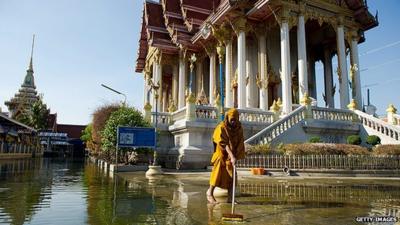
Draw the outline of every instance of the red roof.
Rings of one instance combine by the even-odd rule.
[[[267,16],[272,16],[270,9],[280,6],[271,6],[271,0],[254,0],[242,1],[220,0],[161,0],[162,4],[149,0],[145,0],[142,19],[142,27],[139,42],[138,55],[135,72],[142,72],[145,66],[145,62],[149,46],[156,47],[163,53],[168,54],[177,54],[179,50],[198,51],[203,47],[196,41],[210,41],[202,39],[200,31],[201,27],[205,25],[206,20],[212,24],[219,24],[226,19],[225,15],[236,10],[244,1],[246,4],[245,9],[247,17],[257,23],[265,20]],[[367,5],[361,0],[343,0],[349,9],[354,11],[355,20],[361,25],[361,30],[365,31],[378,25],[377,19],[369,13]],[[336,4],[343,4],[341,0]]]
[[[63,133],[67,133],[69,138],[76,139],[80,139],[81,135],[82,135],[82,131],[86,128],[86,125],[79,125],[61,124],[57,124],[57,128],[56,132]]]

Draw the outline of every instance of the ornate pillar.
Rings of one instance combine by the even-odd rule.
[[[225,48],[226,55],[225,59],[226,63],[225,64],[225,107],[230,108],[234,107],[233,100],[233,92],[231,87],[231,83],[233,78],[232,63],[232,53],[233,49],[232,44],[232,40],[229,38],[225,43],[226,47]]]
[[[185,101],[186,103],[185,97],[186,79],[186,64],[185,57],[183,53],[181,53],[179,59],[179,77],[178,100],[178,109],[185,107]]]
[[[176,65],[176,61],[174,66],[173,64],[173,70],[172,87],[172,99],[175,106],[177,105],[178,101],[178,86],[179,72],[178,65]]]
[[[282,111],[285,115],[292,111],[292,107],[291,76],[290,53],[290,38],[288,21],[287,17],[289,13],[287,9],[283,9],[280,31],[281,43],[281,69],[282,91]]]
[[[349,92],[348,83],[347,66],[345,48],[344,26],[341,22],[337,27],[337,42],[338,64],[338,72],[340,87],[340,105],[341,109],[346,109],[346,108],[349,103]],[[343,20],[343,18],[339,18],[339,20]]]
[[[157,85],[157,71],[156,64],[157,63],[153,62],[152,69],[152,80],[153,84]],[[154,109],[155,109],[156,102],[155,97],[156,93],[154,92],[156,92],[153,88],[151,91],[150,102]]]
[[[299,102],[302,100],[305,94],[308,90],[308,84],[307,63],[306,45],[305,28],[305,24],[304,17],[301,13],[298,18],[297,36],[298,54],[298,70],[299,74],[298,78],[299,80]]]
[[[223,82],[224,84],[223,67],[224,48],[223,46],[220,42],[219,45],[217,47],[217,52],[219,60],[219,75],[220,83],[219,81],[220,87],[220,105],[221,109],[219,111],[221,115],[221,121],[225,120],[224,119],[224,113],[225,115],[224,109],[225,105],[224,104],[224,87]],[[218,99],[216,101],[218,104]]]
[[[358,43],[359,38],[356,32],[352,32],[350,39],[351,45],[351,66],[350,70],[351,70],[350,76],[351,74],[352,90],[352,98],[356,100],[357,107],[360,111],[362,109],[362,105],[361,84],[360,75],[359,64]]]
[[[330,51],[330,50],[325,48],[324,51],[324,61],[323,59],[324,67],[324,78],[325,90],[324,97],[325,105],[329,108],[334,108],[334,97],[335,91],[333,88],[333,80],[332,61],[332,55]]]
[[[214,51],[212,51],[209,56],[210,62],[209,82],[209,102],[212,106],[214,103],[215,99],[214,99],[216,91],[215,73],[216,69],[216,52]]]
[[[251,43],[248,42],[246,53],[247,53],[246,62],[246,107],[251,108],[255,108],[256,106],[257,97],[254,95],[256,87],[256,80],[255,71],[253,71],[253,64],[258,62],[257,61],[257,60],[253,58],[254,47],[254,43],[250,42]]]
[[[202,70],[202,60],[199,56],[199,58],[196,62],[196,66],[195,79],[196,80],[195,85],[195,96],[199,96],[202,88],[203,73]]]
[[[155,62],[156,74],[156,84],[159,85],[158,94],[160,96],[157,101],[158,101],[158,105],[159,109],[163,110],[162,103],[162,97],[163,89],[165,88],[163,84],[162,83],[162,66],[160,62],[158,61],[159,62]]]
[[[312,58],[308,60],[309,67],[308,86],[309,93],[309,97],[311,97],[315,99],[317,99],[316,75],[315,66],[315,59]]]
[[[246,31],[245,33],[246,27],[246,18],[243,16],[241,16],[233,23],[234,29],[237,35],[238,39],[237,38],[238,58],[238,108],[242,109],[246,107]]]
[[[264,33],[260,33],[258,36],[259,60],[260,60],[259,69],[259,73],[260,75],[257,82],[259,89],[260,102],[259,105],[261,109],[267,111],[268,109],[268,84],[267,69],[267,65],[266,44],[266,37]]]
[[[162,92],[162,111],[164,112],[168,112],[168,106],[167,108],[168,102],[167,104],[168,99],[169,95],[168,97],[168,92],[167,88],[169,87],[165,86],[164,87],[164,88]]]

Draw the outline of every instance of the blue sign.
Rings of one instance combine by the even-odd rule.
[[[146,147],[155,148],[156,137],[155,128],[133,127],[118,127],[117,134],[117,147]]]

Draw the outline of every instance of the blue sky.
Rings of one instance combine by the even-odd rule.
[[[44,94],[44,100],[51,109],[52,113],[58,112],[58,123],[79,124],[85,124],[91,121],[91,114],[96,107],[109,102],[122,101],[123,97],[115,94],[99,86],[103,83],[125,93],[129,104],[141,109],[143,105],[143,76],[134,72],[135,60],[136,60],[143,1],[137,0],[0,0],[0,107],[5,111],[4,101],[9,100],[19,88],[25,75],[29,60],[32,34],[36,34],[34,60],[35,80],[38,92]],[[374,13],[379,9],[379,16],[380,26],[366,33],[367,41],[359,46],[361,71],[367,69],[361,73],[362,85],[379,84],[371,87],[371,100],[379,109],[378,114],[384,114],[387,106],[391,102],[400,109],[400,78],[399,74],[400,58],[399,12],[400,0],[368,0],[370,11]],[[321,99],[323,84],[317,84],[318,90],[318,98]],[[321,82],[321,74],[317,71],[317,79]],[[391,44],[389,48],[378,49]],[[367,93],[364,87],[363,94]]]

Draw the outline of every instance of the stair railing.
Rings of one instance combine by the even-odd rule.
[[[245,141],[246,144],[254,145],[257,144],[266,144],[270,142],[275,138],[282,134],[283,133],[291,127],[295,125],[301,121],[304,120],[305,116],[305,106],[301,106],[296,109],[284,117],[278,120]]]
[[[396,126],[390,124],[380,119],[374,117],[370,115],[358,110],[354,110],[354,112],[358,117],[359,120],[363,125],[368,127],[395,140],[400,142],[400,128]]]

